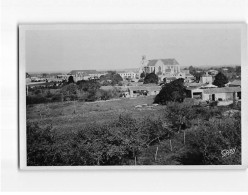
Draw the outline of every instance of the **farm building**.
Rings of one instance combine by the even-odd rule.
[[[188,88],[187,89],[187,96],[193,98],[206,101],[226,101],[236,99],[241,99],[241,88],[239,87],[226,87],[220,88],[212,87],[208,88],[200,87],[190,87]]]
[[[132,86],[115,86],[117,87],[111,86],[102,86],[100,89],[108,91],[109,90],[113,90],[114,88],[120,91],[122,91],[123,96],[126,97],[136,97],[141,95],[148,96],[153,95],[157,95],[160,91],[162,86],[152,85],[147,84],[149,85]]]
[[[215,101],[220,100],[224,101],[236,99],[241,99],[241,88],[239,87],[222,87],[224,88],[220,88],[204,89],[203,92],[203,100],[211,100]]]
[[[136,97],[140,95],[148,95],[146,96],[152,95],[156,95],[160,92],[161,88],[160,86],[148,86],[150,85],[146,86],[144,85],[142,86],[129,86],[128,88],[129,96],[132,97]]]

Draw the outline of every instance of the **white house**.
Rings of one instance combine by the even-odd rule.
[[[122,73],[117,73],[124,79],[128,79],[126,78],[132,79],[136,79],[138,76],[138,74],[133,72],[120,72]]]
[[[212,76],[207,73],[209,72],[206,72],[202,77],[201,75],[200,82],[203,83],[212,83],[213,81],[213,77]]]

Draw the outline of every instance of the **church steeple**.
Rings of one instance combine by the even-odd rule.
[[[140,68],[139,72],[142,73],[144,71],[144,67],[148,64],[147,63],[146,55],[143,55],[140,63]]]

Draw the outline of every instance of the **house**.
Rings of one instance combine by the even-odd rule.
[[[139,76],[137,73],[131,72],[119,72],[121,73],[117,73],[124,79],[122,80],[128,79],[132,79],[130,80],[135,79]]]
[[[205,89],[203,91],[203,100],[211,100],[215,101],[219,100],[220,101],[224,101],[236,99],[241,99],[241,88],[239,87],[225,87],[221,88],[217,88]]]
[[[136,97],[140,95],[148,95],[146,96],[152,95],[156,95],[160,92],[161,88],[161,86],[153,85],[143,85],[141,86],[128,86],[128,90],[130,98],[131,97]]]
[[[57,75],[56,78],[60,81],[66,80],[67,81],[70,75],[62,74],[61,75]]]
[[[212,83],[213,81],[213,77],[212,76],[207,73],[209,72],[206,72],[202,77],[201,75],[200,82],[201,83]]]
[[[68,73],[69,76],[73,76],[74,81],[76,82],[80,80],[85,80],[85,77],[88,76],[90,78],[89,74],[95,74],[99,73],[95,70],[73,70]]]
[[[184,80],[185,78],[184,82],[189,83],[193,82],[195,79],[195,77],[194,76],[190,74],[186,74]]]
[[[239,87],[225,87],[221,88],[211,87],[207,88],[206,86],[204,87],[188,87],[187,90],[187,97],[189,97],[205,101],[226,101],[236,99],[241,99],[241,88]]]

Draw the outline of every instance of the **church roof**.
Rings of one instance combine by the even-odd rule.
[[[163,64],[166,65],[179,65],[179,64],[174,58],[171,58],[167,59],[156,59],[148,60],[148,62],[147,66],[155,66],[155,65],[159,60],[162,61]]]

